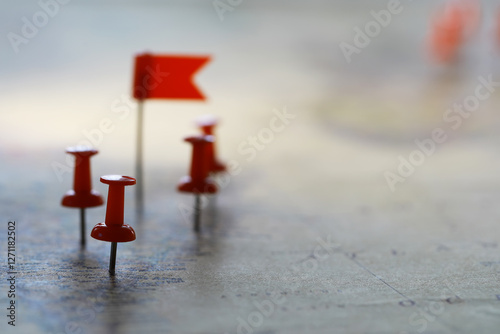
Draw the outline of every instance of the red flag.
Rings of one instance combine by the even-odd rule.
[[[194,74],[211,59],[207,56],[152,55],[150,54],[142,54],[135,57],[135,64],[133,90],[133,97],[139,100],[156,98],[163,99],[185,99],[204,100],[205,98],[192,81]]]

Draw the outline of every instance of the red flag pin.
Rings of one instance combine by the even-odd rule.
[[[197,71],[209,61],[211,57],[205,56],[163,55],[154,55],[148,53],[136,56],[135,61],[133,93],[134,98],[138,100],[151,99],[179,99],[204,100],[205,98],[193,82],[193,78]]]
[[[193,100],[204,101],[205,97],[197,87],[193,81],[194,76],[204,65],[210,61],[210,56],[174,55],[155,55],[147,53],[135,56],[135,61],[133,85],[133,97],[138,100],[137,142],[136,151],[136,177],[138,181],[136,192],[136,200],[138,212],[143,212],[143,190],[142,186],[143,168],[143,154],[142,150],[143,142],[143,108],[144,100],[151,99],[170,99]]]

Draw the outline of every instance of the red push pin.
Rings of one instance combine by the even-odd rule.
[[[209,176],[209,162],[207,148],[210,143],[213,143],[213,136],[200,135],[198,136],[185,137],[184,141],[191,143],[193,146],[190,174],[191,175],[182,177],[178,186],[178,190],[182,192],[189,192],[195,194],[194,225],[194,230],[199,233],[200,227],[200,194],[204,194],[207,193],[212,194],[217,192],[217,188],[215,184]]]
[[[127,176],[115,175],[107,175],[100,178],[101,182],[109,185],[108,198],[108,202],[106,210],[105,222],[96,224],[91,233],[92,237],[98,240],[112,242],[111,247],[109,271],[111,275],[115,274],[116,253],[117,249],[117,242],[129,242],[135,240],[136,238],[135,232],[132,227],[124,223],[124,190],[125,186],[134,185],[136,184],[136,179]]]
[[[226,170],[226,165],[218,160],[216,156],[215,139],[214,142],[210,142],[207,146],[208,155],[209,159],[209,172],[214,173],[222,172]],[[214,131],[215,126],[218,124],[218,119],[212,115],[205,115],[198,118],[196,122],[199,127],[204,135],[209,135],[215,138]]]
[[[61,203],[63,206],[80,208],[81,246],[84,247],[86,243],[85,232],[85,208],[99,206],[103,204],[103,198],[98,192],[92,189],[91,180],[90,157],[98,153],[98,151],[92,148],[84,146],[67,147],[66,152],[75,156],[75,164],[73,189],[68,191],[64,196]]]

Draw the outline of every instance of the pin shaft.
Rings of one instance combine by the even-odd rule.
[[[111,275],[115,275],[116,254],[117,252],[117,242],[112,242],[111,245],[110,257],[109,272]]]
[[[85,229],[86,231],[85,212],[85,208],[80,208],[80,223],[81,241],[81,247],[85,247],[86,243],[86,236]]]
[[[136,154],[136,178],[137,182],[136,193],[136,211],[140,214],[142,214],[144,206],[143,183],[143,122],[143,118],[144,102],[141,100],[138,101],[137,116],[137,131]]]
[[[195,197],[194,217],[194,230],[195,232],[199,232],[200,230],[200,215],[201,211],[200,194],[196,192]]]

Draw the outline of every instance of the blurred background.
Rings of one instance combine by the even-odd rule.
[[[230,156],[247,136],[260,130],[268,121],[273,108],[285,108],[301,117],[299,123],[311,122],[317,127],[313,137],[326,133],[331,146],[346,140],[368,145],[382,155],[387,147],[393,145],[412,145],[414,138],[427,136],[432,129],[441,125],[444,112],[456,101],[460,101],[474,90],[478,75],[498,75],[498,50],[495,30],[497,5],[494,1],[482,1],[483,13],[478,30],[459,50],[457,59],[450,63],[435,63],[430,57],[427,43],[433,15],[445,2],[425,1],[400,1],[398,11],[370,42],[347,60],[341,46],[343,42],[355,46],[356,28],[363,30],[374,17],[372,13],[388,9],[388,1],[240,1],[230,5],[223,1],[78,1],[56,2],[47,0],[3,3],[0,15],[2,24],[0,101],[2,130],[0,137],[7,151],[58,150],[86,139],[84,134],[97,128],[102,118],[111,118],[115,127],[99,143],[99,149],[108,157],[128,163],[134,150],[135,118],[133,102],[129,99],[134,55],[141,52],[213,55],[213,61],[196,75],[196,83],[208,98],[206,102],[180,102],[164,100],[148,102],[146,108],[146,156],[149,164],[166,165],[181,156],[185,148],[180,139],[193,130],[192,121],[196,115],[212,113],[221,117],[221,152]],[[453,134],[454,141],[479,136],[495,136],[498,118],[495,108],[498,93],[482,103],[478,111]],[[299,156],[303,146],[307,153],[314,144],[285,132],[287,147]],[[132,112],[120,119],[112,110],[116,103],[125,104],[125,98]],[[360,165],[352,162],[347,169]],[[352,161],[359,161],[356,153]]]

